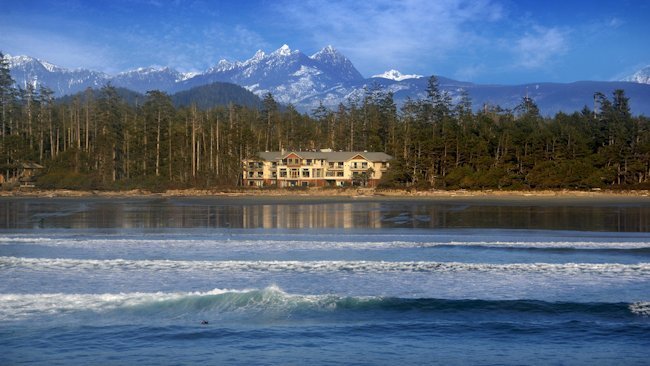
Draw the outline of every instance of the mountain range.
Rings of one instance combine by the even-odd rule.
[[[428,78],[420,75],[405,75],[394,69],[368,78],[361,75],[348,58],[330,45],[310,56],[284,45],[278,49],[268,54],[260,50],[251,58],[243,62],[222,60],[202,73],[183,73],[171,68],[151,67],[135,69],[112,76],[105,73],[82,69],[69,70],[28,56],[6,56],[12,76],[18,85],[24,88],[27,84],[48,86],[58,96],[74,94],[87,88],[98,88],[108,83],[141,93],[156,89],[172,94],[217,82],[237,84],[259,96],[271,93],[278,102],[293,105],[299,110],[307,113],[322,104],[333,109],[352,98],[361,97],[366,90],[377,88],[393,92],[396,103],[401,105],[407,98],[418,99],[425,98]],[[621,81],[583,81],[571,83],[547,83],[543,82],[517,85],[488,85],[465,82],[437,76],[440,88],[448,92],[455,102],[464,90],[469,94],[476,109],[486,104],[512,108],[520,103],[524,96],[532,97],[544,115],[552,115],[560,111],[570,113],[588,107],[593,109],[593,96],[596,91],[609,95],[616,89],[623,89],[630,100],[630,105],[634,114],[650,115],[650,66]]]

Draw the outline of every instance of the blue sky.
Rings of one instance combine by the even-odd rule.
[[[434,74],[466,81],[509,84],[543,81],[566,82],[581,80],[614,80],[630,74],[650,63],[650,1],[642,0],[591,1],[519,0],[381,0],[377,1],[331,0],[274,1],[154,0],[0,0],[0,51],[13,55],[30,55],[67,68],[87,68],[112,74],[134,68],[154,65],[174,67],[181,71],[202,71],[222,60],[244,60],[250,58],[259,49],[270,52],[286,44],[309,55],[328,45],[332,45],[348,57],[365,77],[395,68],[404,73]]]

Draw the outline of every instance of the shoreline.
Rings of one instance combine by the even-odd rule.
[[[152,192],[144,190],[114,191],[39,190],[35,189],[8,191],[0,191],[0,199],[7,198],[176,198],[257,198],[294,200],[311,199],[345,199],[394,200],[464,199],[508,199],[523,200],[532,199],[637,199],[650,201],[650,190],[627,190],[623,191],[603,190],[592,190],[588,191],[572,190],[507,191],[491,190],[474,191],[470,190],[431,190],[427,191],[403,190],[377,190],[370,188],[346,189],[326,189],[313,188],[304,190],[281,189],[239,190],[204,190],[196,189],[168,190],[164,192]]]

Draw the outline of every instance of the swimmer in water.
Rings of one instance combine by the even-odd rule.
[[[202,325],[206,325],[210,323],[206,320],[202,320],[201,323]]]

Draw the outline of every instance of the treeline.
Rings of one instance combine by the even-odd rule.
[[[551,119],[541,116],[533,100],[526,98],[512,111],[496,106],[484,106],[476,113],[467,93],[455,100],[439,89],[436,78],[430,78],[427,97],[421,100],[407,100],[401,108],[397,107],[390,93],[373,88],[333,110],[321,106],[308,115],[299,113],[293,106],[280,107],[270,94],[265,96],[261,109],[232,105],[211,108],[175,107],[169,95],[158,91],[148,91],[144,103],[128,104],[111,85],[105,86],[98,93],[89,91],[57,104],[49,88],[14,88],[7,65],[0,66],[0,101],[2,105],[0,170],[7,178],[16,173],[22,163],[35,162],[46,166],[36,182],[41,188],[114,189],[146,188],[153,189],[228,186],[239,185],[241,177],[241,160],[266,150],[307,150],[318,149],[383,151],[395,157],[381,186],[388,187],[495,189],[566,188],[650,188],[650,125],[647,118],[631,116],[628,100],[622,90],[615,90],[611,98],[596,92],[594,109],[569,114],[559,113]]]

